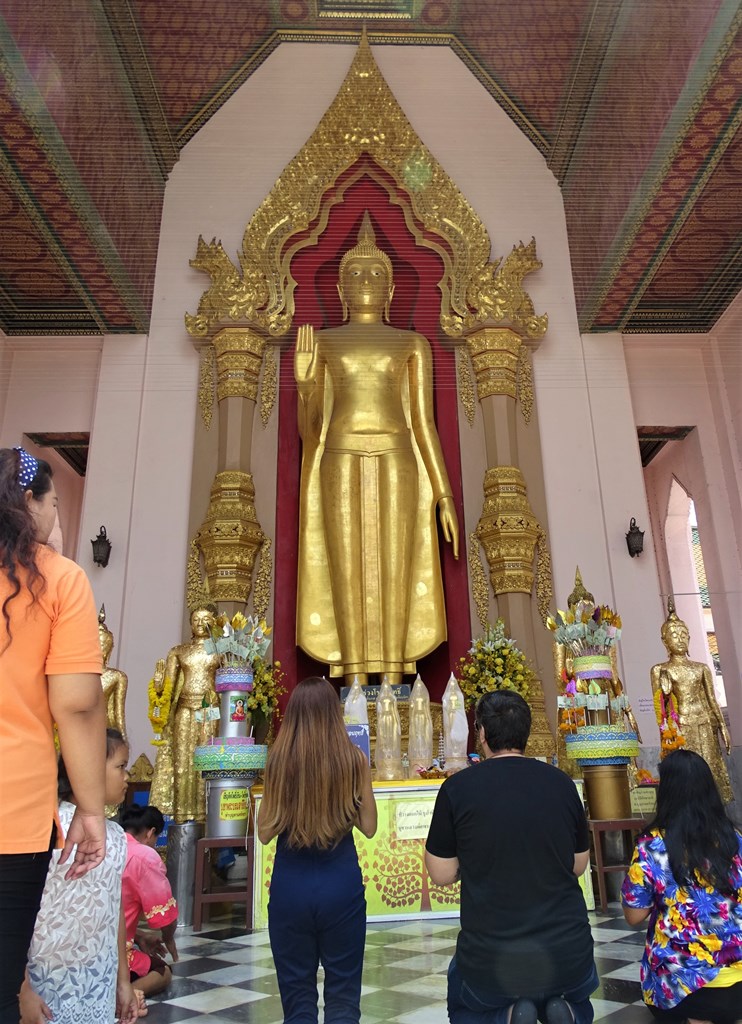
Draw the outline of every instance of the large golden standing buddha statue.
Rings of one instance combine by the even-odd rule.
[[[330,666],[330,675],[367,682],[370,673],[386,674],[392,684],[415,670],[416,661],[435,649],[447,636],[436,522],[436,508],[445,537],[458,558],[458,524],[450,485],[434,420],[432,358],[429,342],[421,334],[385,325],[394,289],[392,267],[388,256],[377,248],[369,212],[365,212],[357,242],[341,259],[338,290],[347,324],[315,334],[312,326],[299,327],[295,357],[295,374],[299,395],[299,428],[303,442],[297,604],[297,643],[313,658]]]
[[[685,747],[701,755],[710,766],[723,800],[729,802],[734,799],[727,767],[721,755],[719,740],[724,744],[727,754],[731,753],[731,739],[715,695],[710,669],[707,664],[690,660],[688,652],[690,635],[687,625],[676,614],[674,601],[671,596],[668,600],[668,615],[661,629],[661,638],[668,655],[668,660],[652,667],[650,676],[653,695],[660,689],[665,698],[675,698],[678,721]]]

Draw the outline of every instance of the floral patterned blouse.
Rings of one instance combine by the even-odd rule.
[[[742,836],[738,835],[738,851],[733,862],[733,883],[736,888],[736,897],[723,895],[709,885],[678,886],[671,871],[663,837],[656,829],[651,834],[638,839],[631,866],[622,888],[623,901],[626,906],[639,909],[652,908],[648,921],[647,937],[640,973],[644,1002],[662,1009],[671,1009],[693,992],[712,982],[722,968],[742,962]]]

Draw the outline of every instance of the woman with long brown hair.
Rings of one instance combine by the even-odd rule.
[[[18,448],[0,450],[0,964],[0,1024],[18,1024],[17,998],[24,976],[27,954],[53,848],[64,846],[61,863],[78,847],[66,878],[77,879],[102,862],[105,852],[104,792],[105,788],[106,720],[100,676],[102,669],[95,605],[89,583],[81,568],[46,545],[55,522],[57,498],[49,465]],[[57,765],[52,723],[57,722],[60,744],[78,802],[66,835],[62,838],[57,815]]]
[[[258,836],[263,844],[278,836],[268,912],[270,938],[286,1024],[316,1022],[318,1018],[317,968],[321,962],[324,969],[325,1024],[356,1024],[360,1019],[361,980],[366,928],[366,900],[351,830],[356,827],[370,839],[375,833],[378,820],[369,765],[361,751],[351,743],[344,728],[342,707],[335,690],[327,680],[313,677],[299,683],[290,697],[278,737],[270,751],[265,778],[265,791],[258,824]]]

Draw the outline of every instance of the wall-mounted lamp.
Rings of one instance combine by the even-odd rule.
[[[93,560],[95,564],[103,567],[107,567],[111,552],[112,545],[107,536],[105,526],[101,526],[98,536],[91,541],[93,552]]]
[[[632,558],[640,555],[643,551],[643,544],[644,532],[637,527],[636,519],[632,517],[630,521],[629,530],[626,535],[626,540],[629,553]]]

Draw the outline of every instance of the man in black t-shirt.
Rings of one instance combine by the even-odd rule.
[[[433,883],[446,886],[461,878],[461,928],[448,976],[448,1013],[451,1024],[535,1024],[537,1016],[549,1024],[591,1024],[594,1015],[589,997],[598,984],[593,957],[593,942],[586,907],[578,880],[589,862],[589,833],[584,809],[573,781],[558,769],[523,755],[532,723],[528,703],[512,691],[498,691],[482,696],[476,708],[475,725],[486,756],[484,762],[445,779],[438,795],[426,844],[426,866]]]

